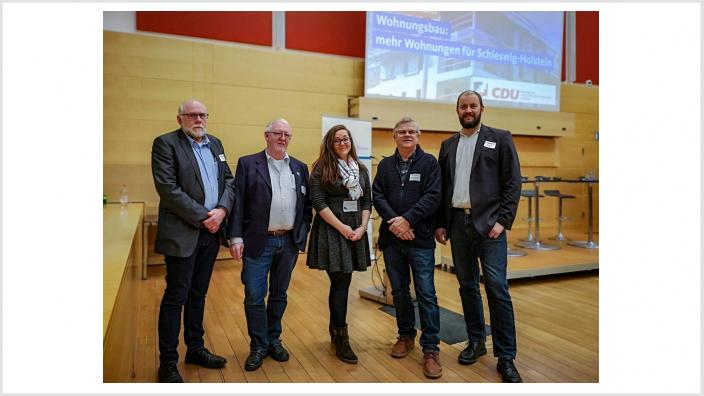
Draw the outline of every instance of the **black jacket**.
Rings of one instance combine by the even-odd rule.
[[[441,171],[437,160],[418,146],[404,180],[402,183],[399,165],[398,150],[393,156],[385,158],[379,163],[373,185],[373,203],[382,220],[379,232],[379,248],[382,249],[389,244],[399,241],[411,247],[424,248],[434,248],[435,214],[441,202]],[[399,215],[404,217],[410,224],[415,236],[415,240],[407,241],[402,241],[389,231],[388,220]]]
[[[519,159],[510,132],[482,125],[475,148],[470,179],[470,190],[472,206],[472,218],[474,226],[481,235],[487,236],[497,221],[509,231],[515,218],[521,190],[521,180]],[[443,187],[442,205],[438,213],[438,227],[447,229],[448,237],[451,221],[452,201],[457,148],[460,137],[458,133],[442,142],[439,157],[439,162],[442,169]]]

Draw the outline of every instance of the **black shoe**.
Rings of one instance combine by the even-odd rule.
[[[279,343],[275,344],[269,346],[268,353],[274,360],[281,362],[288,361],[289,359],[289,354],[285,348]]]
[[[499,357],[497,364],[497,369],[501,375],[504,383],[519,383],[523,382],[514,364],[512,359]]]
[[[257,369],[261,366],[264,359],[267,355],[267,350],[263,349],[252,349],[245,363],[245,370],[249,371],[253,371]]]
[[[184,382],[178,371],[176,362],[162,362],[159,367],[158,372],[158,383],[182,383]]]
[[[204,348],[195,352],[188,352],[185,357],[185,362],[187,363],[196,364],[206,368],[211,368],[215,369],[224,367],[227,361],[225,358],[211,353],[205,348]]]
[[[460,364],[464,364],[466,365],[475,363],[479,357],[487,353],[486,347],[484,341],[469,341],[467,347],[459,354],[458,361]]]

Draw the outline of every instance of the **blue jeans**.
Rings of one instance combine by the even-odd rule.
[[[418,306],[422,332],[419,342],[424,352],[433,351],[439,351],[439,329],[440,325],[439,310],[434,283],[434,249],[408,247],[398,241],[383,249],[387,273],[391,284],[399,336],[414,338],[416,334],[415,323],[415,314],[409,290],[411,273],[413,278]]]
[[[485,341],[485,325],[480,286],[479,260],[483,275],[489,310],[494,356],[514,359],[516,355],[516,336],[513,307],[509,291],[507,277],[507,250],[506,231],[495,240],[479,234],[471,222],[471,216],[458,211],[453,211],[450,233],[451,248],[455,272],[460,285],[459,289],[469,341]]]
[[[280,343],[280,335],[282,331],[281,321],[287,304],[287,290],[298,255],[298,250],[294,244],[291,233],[281,236],[268,236],[267,242],[263,252],[259,257],[255,258],[244,255],[241,277],[245,290],[244,306],[251,349],[260,349],[267,350],[269,346]],[[268,291],[268,300],[266,306],[264,300]]]

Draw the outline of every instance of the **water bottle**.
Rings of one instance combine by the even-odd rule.
[[[126,185],[123,185],[120,196],[120,202],[124,208],[125,207],[129,201],[127,193],[127,189]]]

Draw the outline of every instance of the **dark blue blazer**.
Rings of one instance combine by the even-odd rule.
[[[262,254],[266,243],[272,196],[271,181],[265,151],[242,157],[238,161],[235,176],[235,195],[234,204],[228,220],[228,238],[241,237],[244,241],[244,256],[256,258]],[[289,166],[295,178],[297,198],[295,219],[293,233],[294,244],[304,252],[312,218],[312,206],[309,196],[309,173],[306,165],[290,155]]]

